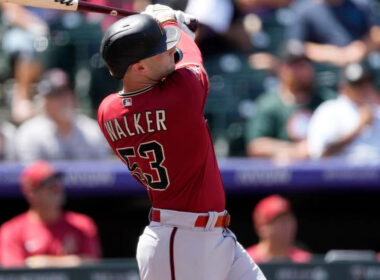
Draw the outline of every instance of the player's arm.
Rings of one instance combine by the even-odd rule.
[[[172,25],[177,26],[181,31],[181,37],[177,47],[182,54],[181,60],[177,65],[177,69],[189,64],[194,65],[203,65],[202,55],[198,47],[194,41],[195,35],[195,31],[190,30],[190,28],[194,29],[196,19],[190,15],[185,13],[181,11],[176,11],[165,5],[156,4],[154,5],[148,5],[144,13],[149,14],[163,24],[164,27]]]
[[[203,61],[201,53],[198,47],[194,41],[195,33],[189,29],[196,19],[190,15],[186,14],[181,11],[175,11],[167,6],[156,4],[147,6],[147,7],[144,13],[149,14],[165,26],[170,26],[170,25],[178,27],[181,31],[181,37],[176,47],[177,47],[182,55],[180,61],[176,63],[176,68],[178,75],[176,78],[177,83],[181,82],[183,87],[181,88],[182,92],[186,88],[191,90],[192,93],[197,92],[202,94],[198,95],[202,98],[197,104],[202,104],[202,113],[206,98],[209,91],[209,80],[206,72],[203,66]],[[199,90],[195,90],[195,85],[200,86]]]

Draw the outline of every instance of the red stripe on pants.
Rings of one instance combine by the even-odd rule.
[[[178,228],[176,227],[174,227],[171,234],[170,239],[170,262],[171,276],[171,280],[175,280],[175,275],[174,258],[174,241],[175,235],[177,231]]]

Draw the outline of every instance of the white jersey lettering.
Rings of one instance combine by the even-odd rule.
[[[127,120],[127,118],[124,114],[123,118],[124,120],[125,129],[127,132],[129,136],[134,136],[135,134],[135,133],[130,131]]]
[[[153,120],[150,119],[150,115],[153,113],[150,111],[146,111],[145,114],[147,125],[147,131],[150,132],[150,133],[156,131],[153,129],[151,129],[151,125],[153,121]]]
[[[145,132],[142,126],[139,124],[141,116],[141,113],[136,113],[138,114],[133,114],[134,118],[134,124],[137,134],[145,134]]]
[[[112,125],[112,121],[108,121],[104,123],[105,126],[110,138],[111,138],[112,142],[116,142],[114,141],[118,140],[116,136],[116,134],[114,130]]]
[[[143,118],[141,117],[143,113],[135,113],[130,116],[129,121],[127,115],[123,115],[123,120],[119,120],[118,118],[105,122],[104,125],[112,142],[113,142],[132,136],[149,133],[153,133],[157,131],[166,131],[167,127],[165,123],[166,121],[166,114],[165,110],[159,110],[155,111],[146,111]],[[133,116],[133,120],[131,119]]]
[[[167,130],[167,128],[165,124],[166,118],[166,114],[165,110],[157,110],[156,113],[156,126],[158,131],[163,130]]]
[[[124,137],[128,137],[127,136],[123,130],[122,129],[118,121],[118,119],[114,119],[114,123],[116,131],[117,131],[118,137],[120,140],[122,137],[126,138]]]

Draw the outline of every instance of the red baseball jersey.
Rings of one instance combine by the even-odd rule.
[[[196,44],[187,34],[182,31],[180,40],[177,46],[183,53],[183,59],[176,65],[176,70],[157,85],[136,92],[128,93],[120,92],[107,96],[100,105],[98,112],[98,122],[108,142],[115,153],[126,165],[133,177],[146,187],[153,207],[173,210],[194,212],[223,211],[225,207],[225,194],[207,122],[204,117],[203,112],[209,88],[209,83],[207,75],[203,67],[201,54]],[[177,25],[174,23],[167,23],[164,25]]]
[[[97,234],[97,228],[93,221],[87,216],[72,212],[65,212],[59,221],[49,225],[33,218],[27,212],[18,216],[3,224],[0,229],[0,264],[5,267],[20,266],[24,266],[26,258],[37,255],[47,255],[62,256],[71,254],[94,258],[100,258],[100,246]]]

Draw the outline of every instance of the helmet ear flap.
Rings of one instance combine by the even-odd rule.
[[[106,59],[104,59],[106,63],[106,65],[108,69],[111,76],[119,80],[122,80],[127,70],[129,65],[125,67],[125,71],[123,68],[123,64],[120,60],[120,64],[117,66],[109,65],[111,64],[107,63]]]

